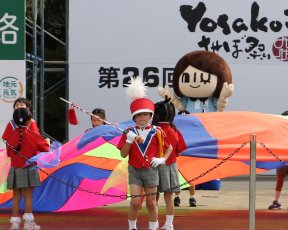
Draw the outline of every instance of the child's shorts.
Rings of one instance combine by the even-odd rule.
[[[172,163],[174,164],[166,165],[160,165],[159,168],[159,184],[158,191],[161,192],[180,192],[179,183],[179,175],[177,165],[176,163]]]
[[[37,169],[21,168],[15,168],[11,167],[8,175],[7,186],[8,189],[19,188],[25,188],[32,187],[36,187],[41,185],[39,174]]]
[[[133,167],[134,166],[129,165],[128,167],[129,175],[129,184],[135,184],[144,187],[153,187],[158,186],[159,182],[158,168],[151,167],[147,168],[142,168],[138,169]]]

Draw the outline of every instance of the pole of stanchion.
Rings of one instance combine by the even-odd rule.
[[[255,207],[256,187],[256,136],[255,134],[251,134],[250,137],[250,171],[249,190],[249,230],[255,230]]]

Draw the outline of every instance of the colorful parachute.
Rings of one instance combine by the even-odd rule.
[[[175,118],[175,124],[184,137],[187,148],[178,159],[178,167],[183,181],[189,180],[193,185],[220,178],[249,174],[249,164],[250,148],[249,143],[251,134],[255,134],[257,142],[257,173],[262,172],[266,170],[279,167],[283,164],[275,156],[283,161],[287,161],[288,157],[287,151],[288,147],[288,117],[251,112],[223,112],[188,115],[180,115]],[[40,173],[42,185],[34,190],[33,197],[33,210],[38,211],[47,211],[58,212],[91,208],[123,201],[129,190],[127,184],[127,159],[121,158],[119,151],[116,147],[122,133],[110,125],[105,125],[89,130],[62,146],[59,165],[53,168],[44,168]],[[10,162],[4,150],[0,154],[0,183],[0,208],[11,208],[12,190],[5,191],[6,178]],[[119,124],[120,129],[124,129],[132,125],[132,121],[127,121]]]

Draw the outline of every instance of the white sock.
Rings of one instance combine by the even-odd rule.
[[[173,224],[174,215],[166,215],[166,220],[165,225],[170,226]]]
[[[23,218],[25,221],[34,221],[34,217],[32,213],[24,213]]]
[[[157,230],[158,225],[158,221],[154,222],[150,222],[149,220],[149,229],[153,230]]]
[[[129,228],[129,230],[133,229],[137,229],[136,224],[137,224],[137,220],[132,221],[134,220],[128,220]]]
[[[20,224],[21,223],[21,219],[18,217],[11,217],[10,219],[10,223],[19,223]]]
[[[190,198],[195,198],[195,195],[190,195]]]

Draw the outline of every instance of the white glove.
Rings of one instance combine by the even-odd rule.
[[[159,95],[163,98],[165,98],[166,95],[168,98],[172,98],[171,99],[175,97],[173,89],[171,88],[167,85],[166,84],[164,88],[160,87],[158,89]]]
[[[234,88],[233,84],[229,84],[226,82],[224,82],[223,87],[220,93],[220,95],[217,101],[217,111],[219,112],[223,111],[228,104],[228,97],[229,97],[233,94],[234,90]]]
[[[130,144],[133,143],[134,140],[137,135],[132,131],[131,130],[126,134],[127,136],[126,142]]]
[[[165,164],[166,160],[167,159],[163,157],[159,158],[153,157],[150,164],[153,166],[151,167],[155,167],[154,168],[162,164]]]

